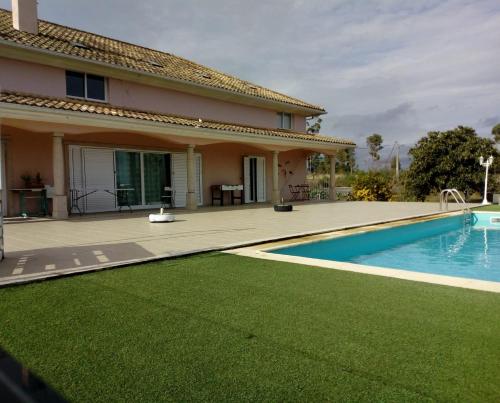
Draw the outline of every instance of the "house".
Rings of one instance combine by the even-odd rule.
[[[192,209],[212,203],[212,185],[244,185],[243,203],[275,202],[288,195],[288,186],[305,182],[307,156],[318,151],[333,158],[338,150],[355,146],[351,141],[329,136],[306,134],[306,119],[326,113],[323,108],[251,83],[173,55],[37,19],[37,0],[12,0],[12,12],[0,9],[0,113],[2,198],[6,215],[17,215],[25,208],[24,203],[37,203],[43,187],[48,194],[48,208],[54,218],[66,218],[69,213],[80,211],[91,212],[116,210],[126,205],[134,209],[160,206],[164,197],[171,197],[171,205]],[[335,186],[333,174],[331,188]]]

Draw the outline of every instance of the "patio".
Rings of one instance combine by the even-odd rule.
[[[275,213],[270,205],[244,206],[221,208],[203,208],[196,211],[176,210],[177,222],[165,224],[149,224],[146,212],[120,213],[74,217],[68,220],[40,220],[21,222],[9,222],[4,226],[6,258],[0,265],[0,285],[22,282],[72,273],[92,270],[199,252],[224,249],[300,235],[310,234],[345,228],[439,213],[439,205],[435,203],[344,202],[296,203],[293,213]]]

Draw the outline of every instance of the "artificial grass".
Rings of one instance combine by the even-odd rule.
[[[209,254],[194,257],[79,276],[0,290],[0,343],[70,400],[83,402],[188,400],[239,401],[339,400],[344,401],[420,401],[425,400],[498,401],[500,396],[500,295],[469,290],[221,254]]]
[[[500,205],[496,204],[490,204],[492,205],[483,206],[476,208],[476,210],[483,211],[499,211],[500,213]]]

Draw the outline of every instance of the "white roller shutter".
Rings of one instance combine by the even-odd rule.
[[[69,146],[69,157],[70,179],[70,193],[74,192],[75,196],[78,197],[82,195],[84,190],[84,182],[82,166],[82,151],[81,147],[77,146]],[[82,198],[76,202],[80,210],[79,212],[72,204],[71,209],[71,213],[84,212],[84,199]]]
[[[195,191],[197,203],[199,206],[203,205],[203,195],[202,188],[203,190],[202,179],[202,158],[201,154],[195,154],[195,162],[196,176]]]
[[[175,194],[175,207],[186,207],[187,185],[187,153],[171,153],[172,159],[172,182]]]
[[[244,202],[246,203],[250,203],[250,157],[245,157],[243,158],[244,172]]]
[[[265,202],[266,200],[266,179],[265,158],[263,157],[257,157],[257,201],[260,202]]]
[[[104,190],[115,191],[114,150],[85,148],[83,151],[84,185],[84,192],[88,193],[98,189],[98,191],[85,197],[86,211],[91,212],[110,211],[116,209],[116,201],[114,196],[102,191]]]

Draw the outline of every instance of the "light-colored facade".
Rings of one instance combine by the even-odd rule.
[[[324,113],[321,108],[170,55],[45,22],[36,20],[36,1],[13,0],[13,13],[0,9],[0,132],[2,139],[2,198],[6,215],[17,215],[20,211],[20,192],[27,198],[25,175],[40,176],[48,193],[50,214],[59,219],[77,211],[106,211],[119,209],[119,191],[127,192],[127,203],[136,209],[160,206],[163,189],[172,189],[176,207],[191,208],[211,204],[211,186],[225,184],[244,184],[244,202],[278,201],[288,197],[288,186],[305,182],[307,156],[314,151],[334,156],[337,150],[355,146],[348,140],[306,134],[306,118]],[[34,198],[25,200],[27,204],[38,203]]]

